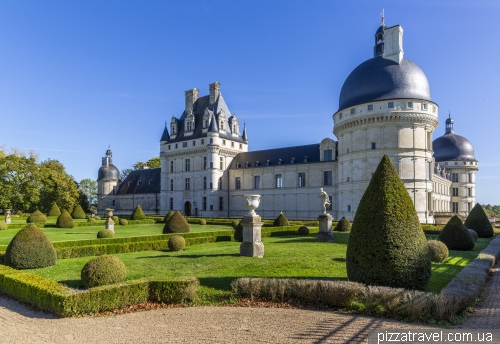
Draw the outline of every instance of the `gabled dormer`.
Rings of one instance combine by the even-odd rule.
[[[239,123],[236,114],[232,114],[234,115],[229,118],[229,126],[230,124],[231,134],[234,136],[239,136]]]
[[[207,108],[205,108],[204,113],[202,117],[202,132],[205,133],[207,132],[210,125],[213,112]]]
[[[223,109],[221,109],[218,114],[218,126],[219,130],[221,133],[225,133],[226,131],[226,126],[227,120],[226,115]]]
[[[192,111],[190,110],[188,110],[186,116],[184,120],[184,135],[189,136],[193,134],[195,129],[195,117]]]

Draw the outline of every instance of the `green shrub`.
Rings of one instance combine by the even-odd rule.
[[[199,221],[199,225],[206,225],[206,220],[204,219],[200,219]]]
[[[477,232],[476,232],[472,229],[468,229],[469,232],[472,236],[474,240],[474,242],[476,242],[478,238],[478,236]]]
[[[114,236],[114,232],[112,230],[106,229],[102,229],[104,230],[100,230],[97,234],[97,238],[100,239],[109,238],[113,238]]]
[[[112,219],[114,223],[118,224],[119,222],[119,217],[115,215],[111,217],[113,218]]]
[[[165,225],[163,229],[163,234],[176,233],[189,233],[190,231],[190,227],[187,221],[186,220],[178,210],[174,214]]]
[[[466,228],[473,229],[477,234],[479,238],[488,238],[493,237],[494,233],[492,225],[483,209],[478,202],[472,209],[466,219],[464,224]]]
[[[347,274],[350,281],[358,282],[370,285],[377,285],[411,289],[423,289],[427,284],[431,276],[431,260],[428,246],[412,201],[391,160],[388,156],[384,155],[373,176],[359,204],[354,220],[348,241],[346,257]]]
[[[299,227],[297,231],[298,235],[305,236],[309,235],[309,228],[305,226],[300,226],[302,227]]]
[[[123,226],[129,225],[128,224],[128,220],[124,219],[119,219],[119,224]]]
[[[167,223],[174,214],[175,213],[171,210],[169,210],[169,211],[165,217],[164,216],[164,221],[162,222]]]
[[[236,229],[236,228],[240,222],[242,220],[238,220],[234,219],[235,220],[231,220],[231,226],[234,228],[232,229]]]
[[[50,240],[43,231],[33,224],[29,224],[17,233],[9,244],[4,257],[5,264],[13,267],[17,269],[33,269],[56,265],[56,251]]]
[[[435,240],[429,240],[428,243],[429,248],[432,262],[438,263],[442,263],[446,261],[448,259],[449,251],[447,247],[443,242]]]
[[[342,218],[337,224],[335,231],[344,232],[349,232],[351,229],[351,224],[349,220],[344,216]]]
[[[86,263],[81,272],[81,280],[83,285],[88,288],[117,283],[123,281],[126,276],[126,268],[122,261],[117,257],[113,256],[104,255],[95,258]]]
[[[27,223],[46,223],[47,221],[46,217],[38,210],[35,210],[27,219]]]
[[[7,224],[5,222],[1,221],[0,224],[0,230],[6,230],[7,228]]]
[[[59,208],[55,202],[54,202],[52,206],[47,215],[48,216],[57,216],[61,215],[61,212]]]
[[[168,248],[172,251],[180,251],[184,249],[185,245],[185,240],[182,236],[178,235],[175,235],[171,237],[168,242]]]
[[[274,220],[273,225],[274,226],[288,226],[290,225],[287,218],[286,219],[285,215],[281,212],[279,216]]]
[[[146,219],[146,217],[140,205],[141,204],[137,204],[137,205],[132,214],[131,217],[132,220],[142,220]]]
[[[97,220],[101,220],[101,217],[97,215],[96,214],[93,218],[97,221]]]
[[[83,209],[80,204],[77,204],[74,208],[71,214],[71,215],[73,219],[85,219],[86,217],[85,213]]]
[[[23,212],[21,210],[17,210],[15,214],[20,217],[24,216],[23,215]]]
[[[73,219],[69,213],[65,210],[63,210],[61,214],[58,217],[56,223],[56,227],[61,228],[72,228],[74,227],[74,223]]]
[[[439,240],[443,242],[447,246],[449,250],[453,250],[468,251],[473,249],[475,245],[474,239],[459,217],[455,215],[450,219],[441,232],[439,236]]]
[[[96,222],[96,219],[91,217],[89,218],[88,218],[87,222],[93,224],[97,223]]]
[[[243,231],[242,220],[240,220],[237,225],[234,232],[234,240],[238,242],[243,242]]]

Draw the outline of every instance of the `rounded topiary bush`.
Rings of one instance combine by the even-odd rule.
[[[6,230],[7,228],[7,224],[5,222],[1,221],[0,224],[0,230]]]
[[[81,281],[84,286],[88,288],[97,286],[113,284],[123,281],[126,276],[126,268],[123,262],[118,257],[106,255],[103,255],[95,258],[86,263],[81,272]]]
[[[428,246],[430,251],[431,257],[432,262],[441,263],[445,262],[448,259],[449,251],[447,247],[443,242],[435,240],[429,240],[428,242]]]
[[[101,217],[97,215],[96,214],[93,218],[97,221],[97,220],[101,220]]]
[[[166,223],[167,223],[174,214],[175,213],[171,210],[169,210],[169,211],[165,217],[164,218],[163,222]]]
[[[476,242],[478,238],[478,236],[477,232],[472,229],[468,229],[469,232],[472,236],[474,240],[474,242]]]
[[[493,237],[494,233],[492,225],[482,207],[478,202],[472,209],[466,219],[464,224],[466,228],[469,228],[475,230],[479,238],[488,238]]]
[[[137,205],[132,214],[131,219],[134,220],[142,220],[146,219],[146,217],[140,205],[141,204],[137,204]]]
[[[231,227],[232,225],[233,229],[237,229],[236,228],[238,225],[240,221],[241,220],[232,220],[231,223]]]
[[[96,219],[91,217],[92,218],[90,218],[86,221],[89,223],[95,224],[96,223]]]
[[[335,231],[344,232],[349,232],[351,229],[351,224],[349,220],[344,216],[343,216],[341,220],[338,223],[335,229]]]
[[[61,212],[59,208],[55,202],[54,202],[51,208],[47,214],[47,216],[57,216],[61,215]]]
[[[304,236],[309,235],[309,228],[305,226],[301,226],[300,228],[299,226],[297,233],[298,231],[298,235],[300,235]]]
[[[74,208],[71,214],[72,218],[75,219],[84,219],[86,218],[85,213],[83,209],[80,204],[77,204]]]
[[[204,219],[199,219],[199,225],[206,225],[206,220]]]
[[[400,178],[390,158],[384,155],[360,201],[352,226],[347,246],[346,261],[347,274],[350,281],[358,282],[370,285],[376,285],[410,289],[424,289],[431,276],[431,259],[427,242],[419,221],[412,199]]]
[[[470,251],[474,248],[475,244],[474,238],[462,222],[460,218],[455,215],[448,222],[442,230],[439,236],[439,240],[443,242],[448,248],[450,250]]]
[[[97,233],[97,237],[98,239],[107,238],[113,238],[114,236],[114,232],[108,229],[105,229],[101,230]]]
[[[4,257],[5,264],[13,267],[17,269],[30,269],[41,268],[54,265],[56,264],[57,257],[55,248],[45,233],[33,224],[29,224],[17,233],[9,244]]]
[[[274,226],[288,226],[290,225],[288,220],[283,213],[279,213],[281,214],[274,220],[273,225]]]
[[[63,210],[63,211],[58,217],[56,223],[56,227],[61,228],[72,228],[74,227],[74,223],[73,219],[69,213],[65,210]]]
[[[238,242],[243,242],[243,230],[242,221],[240,220],[237,225],[234,232],[234,240]]]
[[[176,233],[186,233],[190,232],[190,227],[187,221],[186,220],[178,210],[174,214],[165,225],[163,229],[163,234]]]
[[[182,236],[176,235],[175,235],[171,237],[168,242],[168,248],[172,251],[180,251],[184,249],[185,245],[185,240]]]
[[[128,220],[124,219],[119,219],[119,224],[123,226],[129,225],[128,224]]]
[[[47,221],[46,217],[38,210],[35,210],[27,219],[27,223],[46,223]]]
[[[23,212],[21,210],[17,210],[15,214],[20,217],[23,216]]]
[[[112,219],[114,223],[119,223],[119,217],[115,215],[111,217],[113,218]]]

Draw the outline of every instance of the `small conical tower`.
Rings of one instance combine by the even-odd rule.
[[[102,159],[102,166],[99,168],[97,181],[98,185],[98,212],[104,212],[105,208],[112,207],[112,199],[106,199],[106,195],[115,194],[116,189],[120,176],[119,169],[112,164],[112,152],[109,146],[105,155]]]
[[[382,21],[381,25],[377,30],[374,36],[375,38],[374,53],[374,57],[381,56],[383,55],[384,51],[384,31],[387,27],[386,28],[385,23],[384,12],[382,12]]]
[[[242,139],[246,142],[248,142],[248,139],[246,129],[246,123],[244,123],[244,126],[242,135]]]

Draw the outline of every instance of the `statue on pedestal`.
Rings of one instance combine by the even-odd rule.
[[[327,206],[331,205],[329,198],[327,194],[323,189],[324,188],[320,188],[320,195],[317,197],[321,198],[322,210],[322,214],[326,214],[326,210]]]

